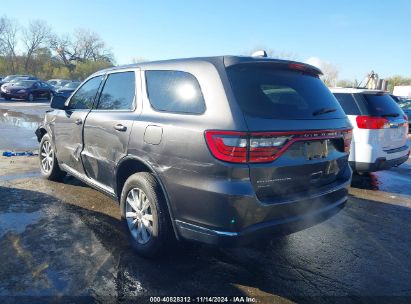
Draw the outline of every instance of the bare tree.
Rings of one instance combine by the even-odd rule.
[[[319,58],[315,57],[311,57],[306,61],[307,63],[317,67],[321,70],[323,74],[321,78],[327,86],[331,87],[335,87],[337,83],[338,77],[338,70],[336,66],[327,61],[322,60]]]
[[[68,68],[71,73],[75,67],[75,63],[77,56],[76,51],[72,48],[73,44],[70,36],[67,34],[60,36],[53,34],[50,38],[50,47],[55,53],[57,58],[62,62],[64,66]]]
[[[113,59],[113,55],[99,35],[88,30],[80,29],[75,31],[74,36],[66,35],[59,36],[57,35],[52,35],[50,39],[50,46],[62,63],[72,72],[75,68],[78,62],[96,61],[105,61],[112,64]]]
[[[13,74],[17,69],[17,55],[18,33],[19,27],[16,21],[5,17],[0,17],[0,50],[1,54],[5,56],[10,64],[10,68]]]
[[[4,35],[4,34],[6,27],[5,19],[6,18],[2,17],[0,19],[0,55],[3,55],[5,52],[6,46],[5,48],[5,43],[2,38]]]
[[[40,20],[34,20],[29,24],[28,28],[23,30],[23,42],[25,46],[26,52],[25,64],[24,65],[25,71],[28,71],[30,62],[31,62],[33,56],[39,48],[41,48],[48,43],[51,36],[51,28],[44,21]]]
[[[79,29],[69,34],[54,34],[50,26],[44,20],[33,20],[21,30],[16,21],[4,15],[0,17],[0,74],[32,73],[43,78],[54,77],[74,78],[75,76],[83,78],[97,70],[108,67],[113,65],[114,57],[112,51],[97,33],[86,29]]]
[[[332,64],[327,62],[323,62],[321,69],[323,73],[323,76],[321,77],[325,84],[329,87],[335,87],[338,77],[338,71],[337,67]]]
[[[113,61],[113,56],[111,52],[107,47],[105,42],[102,40],[98,34],[89,30],[81,29],[77,29],[74,34],[74,39],[75,37],[73,48],[75,51],[77,58],[77,60],[82,61],[92,60],[93,61],[99,61],[99,60],[111,62]]]

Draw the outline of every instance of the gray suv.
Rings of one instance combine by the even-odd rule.
[[[43,175],[50,180],[61,180],[67,173],[119,200],[122,218],[129,229],[132,244],[139,254],[150,257],[156,255],[172,240],[191,240],[220,245],[242,244],[281,231],[292,231],[324,219],[346,201],[352,172],[347,162],[351,138],[351,126],[337,101],[319,78],[321,72],[315,67],[295,62],[263,58],[223,56],[206,58],[180,59],[131,65],[103,70],[92,75],[66,100],[60,96],[54,96],[51,105],[54,110],[46,113],[44,121],[36,132],[40,145],[40,167]]]

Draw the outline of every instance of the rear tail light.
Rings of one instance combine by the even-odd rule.
[[[206,131],[206,140],[209,148],[213,155],[218,159],[224,161],[235,163],[246,163],[247,159],[247,133],[243,132],[219,131]]]
[[[282,149],[293,137],[291,136],[273,136],[273,134],[267,133],[268,134],[260,133],[252,133],[250,138],[249,153],[249,162],[253,163],[268,162],[275,160]]]
[[[356,119],[357,124],[358,128],[363,129],[380,129],[389,128],[389,121],[385,118],[381,117],[365,116],[357,116]]]
[[[404,127],[408,128],[409,126],[408,120],[408,116],[406,115],[404,115],[404,121],[405,119],[404,126]]]
[[[233,163],[257,163],[272,162],[283,154],[291,144],[297,141],[318,140],[340,138],[344,139],[344,152],[349,153],[352,136],[352,129],[346,130],[305,131],[289,132],[259,132],[254,133],[227,131],[206,131],[205,134],[207,144],[213,156],[220,160]]]

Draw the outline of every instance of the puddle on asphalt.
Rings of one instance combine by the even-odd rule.
[[[37,177],[41,175],[41,174],[38,170],[36,171],[29,172],[17,174],[12,174],[4,175],[0,176],[0,181],[9,181],[13,180],[26,178]]]
[[[21,128],[23,128],[35,131],[42,120],[42,118],[41,117],[36,115],[26,114],[19,112],[12,111],[4,109],[0,109],[0,123],[2,123],[13,126]]]
[[[367,190],[380,191],[392,193],[395,193],[406,196],[411,196],[411,187],[403,187],[411,183],[411,166],[408,164],[404,164],[397,168],[393,168],[389,170],[381,171],[370,173],[365,173],[361,175],[353,174],[351,186],[355,188],[363,189]]]
[[[14,212],[4,213],[0,214],[0,238],[4,236],[8,232],[13,232],[19,234],[25,231],[26,227],[32,224],[37,223],[41,218],[44,212],[40,211],[36,211],[30,213],[18,212]]]

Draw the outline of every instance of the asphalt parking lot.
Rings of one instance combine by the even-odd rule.
[[[388,171],[362,176],[354,176],[349,199],[344,209],[323,223],[285,237],[276,237],[246,248],[224,249],[195,244],[182,244],[160,261],[149,261],[135,255],[129,248],[126,231],[121,222],[119,209],[116,202],[71,177],[66,177],[64,184],[47,181],[39,177],[37,157],[0,157],[0,297],[13,301],[7,296],[46,296],[69,297],[85,296],[86,301],[134,300],[139,296],[226,296],[233,295],[255,297],[260,301],[268,303],[313,302],[411,302],[411,160],[399,167]],[[0,151],[12,150],[21,151],[38,149],[33,131],[49,106],[45,103],[6,102],[0,99]]]

